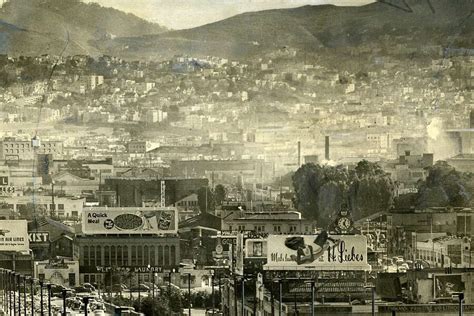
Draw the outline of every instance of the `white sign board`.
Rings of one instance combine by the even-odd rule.
[[[29,252],[29,241],[27,227],[27,220],[0,220],[0,251],[6,251]]]
[[[84,210],[82,220],[82,230],[84,234],[177,234],[178,222],[177,210],[173,208],[132,207],[120,208],[106,208],[98,207]]]
[[[331,271],[370,270],[371,268],[367,261],[367,241],[365,236],[359,235],[334,235],[330,236],[316,235],[297,235],[293,236],[275,235],[270,235],[267,240],[267,264],[263,267],[268,270],[322,270]]]

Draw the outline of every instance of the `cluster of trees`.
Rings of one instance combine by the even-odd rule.
[[[325,227],[333,222],[334,216],[345,206],[351,211],[353,218],[358,219],[380,211],[384,211],[394,208],[405,208],[414,207],[420,209],[431,207],[443,207],[447,206],[458,207],[472,206],[471,198],[474,191],[474,175],[470,173],[462,173],[443,161],[439,161],[429,168],[427,178],[417,183],[418,193],[396,196],[396,190],[397,186],[378,164],[363,160],[358,163],[353,171],[341,166],[316,165],[311,163],[301,166],[292,177],[294,189],[295,189],[294,204],[303,214],[307,218],[317,220],[320,226]]]
[[[393,205],[395,194],[395,185],[389,176],[381,168],[378,164],[363,160],[357,164],[354,170],[349,170],[342,166],[317,165],[310,163],[304,165],[297,170],[292,178],[295,191],[294,204],[302,213],[304,217],[317,220],[320,226],[325,227],[332,223],[336,214],[345,206],[350,210],[354,219],[364,217],[377,212],[389,209]]]
[[[419,209],[430,207],[444,207],[448,206],[457,207],[463,207],[472,206],[472,192],[474,192],[474,178],[473,174],[460,172],[444,161],[438,161],[432,166],[428,168],[428,175],[426,179],[418,182],[417,186],[418,192],[399,197],[396,202],[398,208],[407,208],[413,206]]]
[[[133,306],[136,311],[139,311],[145,315],[170,315],[181,314],[182,310],[187,304],[187,300],[180,290],[174,288],[170,288],[168,293],[167,291],[162,294],[157,294],[154,298],[150,296],[142,298],[139,302],[138,299],[132,301],[126,297],[122,297],[118,296],[111,299],[111,303],[117,306]]]
[[[140,302],[136,299],[132,301],[128,298],[118,296],[111,299],[111,303],[118,306],[133,306],[136,311],[140,310],[140,312],[146,315],[162,315],[181,314],[183,308],[187,308],[189,305],[189,299],[188,294],[174,288],[170,288],[170,293],[166,292],[156,295],[154,299],[150,296],[142,298]],[[211,293],[203,291],[196,292],[192,292],[190,298],[192,308],[208,308],[212,306],[212,297]],[[214,306],[217,307],[220,303],[218,293],[214,293]]]
[[[211,213],[215,210],[215,207],[221,205],[225,199],[227,195],[226,189],[223,185],[219,184],[215,186],[214,190],[208,187],[202,187],[197,191],[199,208],[202,213],[206,212]]]

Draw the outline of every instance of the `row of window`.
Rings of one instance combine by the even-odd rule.
[[[20,152],[23,153],[31,153],[31,150],[27,149],[15,149],[4,149],[4,153],[7,154],[9,153],[14,154],[14,153],[19,154]],[[45,152],[50,153],[53,152],[59,152],[59,150],[53,149],[48,149],[41,152]]]
[[[3,143],[3,147],[8,148],[8,147],[12,148],[16,147],[17,148],[30,148],[30,142],[27,142],[23,143]],[[61,144],[51,143],[41,143],[42,147],[56,147]]]
[[[125,245],[112,246],[88,246],[86,245],[80,248],[82,253],[80,263],[87,266],[145,266],[149,265],[154,266],[172,266],[176,265],[176,246],[174,245],[157,246],[141,245],[133,245],[129,246]]]
[[[253,225],[253,231],[258,232],[268,232],[270,233],[272,231],[266,231],[266,225]],[[300,232],[298,229],[298,225],[284,225],[288,227],[286,232],[291,233],[296,233]],[[285,232],[282,229],[282,225],[273,225],[273,229],[272,232],[275,233],[281,233]],[[249,230],[247,225],[237,225],[237,231],[244,231]],[[306,225],[304,226],[304,230],[305,234],[310,232],[310,227]],[[233,226],[229,224],[229,230],[231,231],[233,230]]]

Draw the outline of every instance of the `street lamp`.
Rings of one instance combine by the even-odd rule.
[[[17,285],[16,278],[16,274],[17,273],[13,272],[11,274],[12,283],[13,287],[12,289],[13,291],[12,295],[13,311],[13,315],[16,315],[16,295]]]
[[[48,299],[48,316],[51,316],[51,294],[52,284],[48,283],[47,285]]]
[[[214,270],[212,270],[210,271],[211,275],[211,298],[212,316],[214,316],[215,299],[214,298]]]
[[[88,308],[89,300],[92,298],[87,296],[85,297],[83,297],[84,309],[84,315],[87,316],[88,316]]]
[[[28,277],[26,276],[24,276],[23,281],[23,287],[24,293],[23,298],[24,302],[23,306],[24,304],[24,312],[25,316],[27,315],[27,297],[26,290],[27,286],[26,285],[26,281]]]
[[[39,281],[40,291],[40,315],[43,316],[44,316],[44,312],[43,297],[43,284],[44,284],[43,280],[41,280]]]
[[[67,307],[66,303],[67,293],[68,292],[72,291],[64,288],[62,290],[63,309],[63,316],[66,316],[67,314]]]
[[[192,304],[191,303],[191,273],[188,273],[188,313],[189,315],[187,316],[191,316],[191,308]]]
[[[19,273],[14,274],[16,275],[17,283],[17,288],[16,286],[18,293],[18,314],[21,315],[21,274]]]
[[[242,301],[242,315],[245,315],[245,279],[242,275],[241,283],[241,287]]]
[[[31,304],[31,315],[34,316],[34,286],[35,280],[32,276],[30,279],[30,288]]]
[[[141,309],[141,296],[140,279],[140,271],[138,271],[137,275],[138,291],[138,313],[140,313]]]
[[[310,280],[309,282],[311,286],[311,302],[310,306],[311,310],[311,316],[314,316],[314,310],[315,292],[315,280]]]
[[[279,285],[279,316],[282,316],[282,284],[283,280],[278,278],[274,279],[274,282],[277,282]]]
[[[374,285],[370,284],[365,286],[366,289],[371,289],[371,310],[372,316],[375,316],[375,291],[376,289]]]
[[[463,316],[463,308],[464,294],[465,293],[462,292],[458,293],[459,305],[459,316]]]

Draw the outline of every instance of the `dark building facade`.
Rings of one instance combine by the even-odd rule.
[[[149,273],[163,273],[178,268],[180,260],[179,238],[177,236],[133,235],[77,235],[75,241],[78,251],[75,256],[79,260],[80,268],[80,281],[99,284],[120,283],[124,282],[126,278],[133,278],[137,283],[137,274],[143,272],[142,280],[149,278]],[[109,280],[112,276],[113,280]]]
[[[162,181],[164,181],[166,206],[172,205],[181,199],[193,193],[197,192],[199,188],[208,186],[208,180],[204,178],[167,178],[163,179],[155,178],[143,178],[121,177],[114,177],[105,179],[105,184],[104,189],[110,191],[116,191],[116,205],[123,207],[142,206],[145,202],[159,203],[161,200],[161,195]]]

